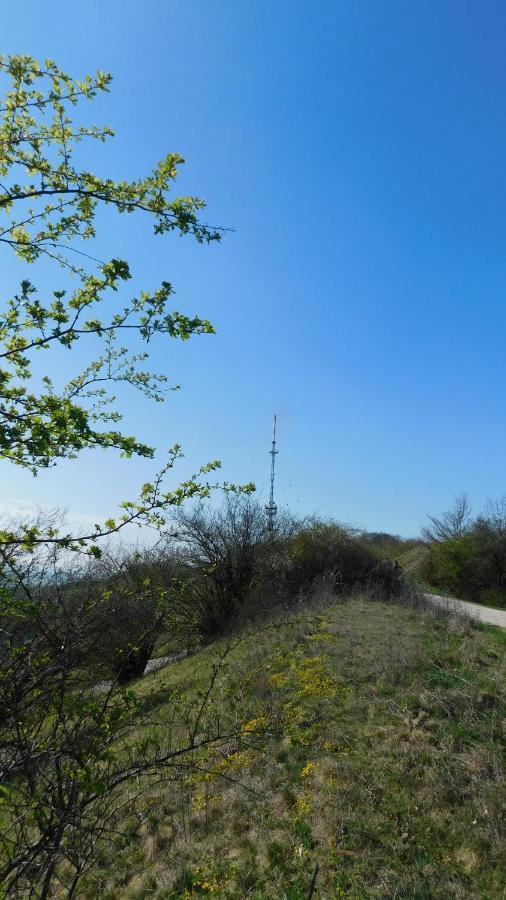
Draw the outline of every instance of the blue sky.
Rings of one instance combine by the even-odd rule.
[[[316,512],[375,530],[416,534],[427,513],[444,510],[456,492],[467,491],[476,508],[505,491],[506,397],[504,388],[506,363],[506,6],[499,2],[368,0],[361,2],[268,0],[158,0],[73,3],[30,1],[21,8],[9,3],[2,11],[2,52],[50,56],[77,77],[98,67],[114,73],[113,92],[85,110],[90,120],[111,123],[118,136],[92,160],[97,172],[120,178],[141,175],[169,150],[181,152],[187,160],[178,190],[207,197],[209,222],[234,228],[220,246],[203,247],[175,237],[153,238],[146,221],[105,220],[100,249],[104,255],[128,258],[137,284],[153,289],[163,277],[175,283],[177,307],[211,318],[219,333],[182,346],[157,344],[152,367],[165,370],[183,388],[162,407],[127,395],[125,425],[161,449],[179,440],[187,453],[180,476],[209,459],[221,457],[225,479],[256,482],[263,502],[267,490],[271,415],[279,417],[278,503],[301,513]],[[3,463],[0,472],[3,505],[21,501],[66,507],[82,518],[108,515],[149,476],[151,464],[92,453],[33,478]],[[2,261],[4,291],[11,291],[26,272],[6,256]],[[61,274],[42,272],[39,284],[54,287]]]

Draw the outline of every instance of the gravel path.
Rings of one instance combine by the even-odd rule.
[[[430,601],[464,613],[473,619],[498,626],[502,628],[506,628],[506,610],[496,609],[465,601],[431,594],[425,594]]]
[[[178,661],[188,655],[186,650],[177,654],[170,655],[152,659],[148,662],[144,671],[141,677],[156,671],[171,663]],[[104,681],[94,685],[94,691],[97,693],[104,693],[110,689],[112,682],[110,681]]]
[[[186,651],[179,652],[181,653],[151,659],[147,664],[143,675],[156,671],[170,663],[178,661],[188,655]]]

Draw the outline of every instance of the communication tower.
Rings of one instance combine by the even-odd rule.
[[[274,501],[275,462],[275,458],[277,454],[276,443],[276,432],[277,416],[274,414],[273,421],[273,436],[271,448],[269,452],[271,456],[270,483],[270,492],[269,503],[265,506],[265,510],[267,518],[267,529],[270,536],[272,536],[274,531],[274,522],[277,511],[277,507]]]

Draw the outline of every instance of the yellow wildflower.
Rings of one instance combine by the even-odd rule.
[[[325,671],[321,656],[315,656],[302,661],[295,672],[296,681],[299,688],[299,696],[320,699],[329,699],[335,695],[339,690],[338,686],[335,682]]]
[[[274,687],[279,689],[286,686],[289,682],[289,678],[286,674],[282,673],[273,673],[269,678],[269,683]]]
[[[216,763],[211,771],[207,772],[204,776],[204,780],[211,781],[216,778],[221,774],[225,772],[236,772],[247,765],[252,760],[248,751],[238,751],[223,758]]]
[[[297,799],[295,804],[296,810],[296,818],[300,819],[304,816],[310,815],[312,810],[310,795],[308,794],[304,794]]]
[[[309,777],[314,773],[317,768],[316,763],[309,761],[300,772],[300,778],[305,779]]]
[[[262,716],[251,720],[244,724],[241,730],[243,734],[252,734],[264,730],[268,724],[268,720],[266,716]]]

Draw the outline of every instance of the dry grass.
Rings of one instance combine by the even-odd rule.
[[[111,898],[176,898],[205,897],[302,900],[307,897],[313,874],[318,863],[315,898],[497,898],[506,897],[505,832],[505,786],[503,769],[505,685],[505,636],[495,631],[438,619],[422,611],[356,598],[348,602],[325,606],[303,619],[257,631],[234,648],[214,699],[214,711],[239,731],[238,737],[199,760],[204,771],[192,771],[176,782],[160,785],[144,803],[143,816],[130,816],[116,842],[99,857],[80,896]],[[217,645],[142,680],[136,689],[159,715],[169,717],[176,690],[179,702],[205,682]]]

